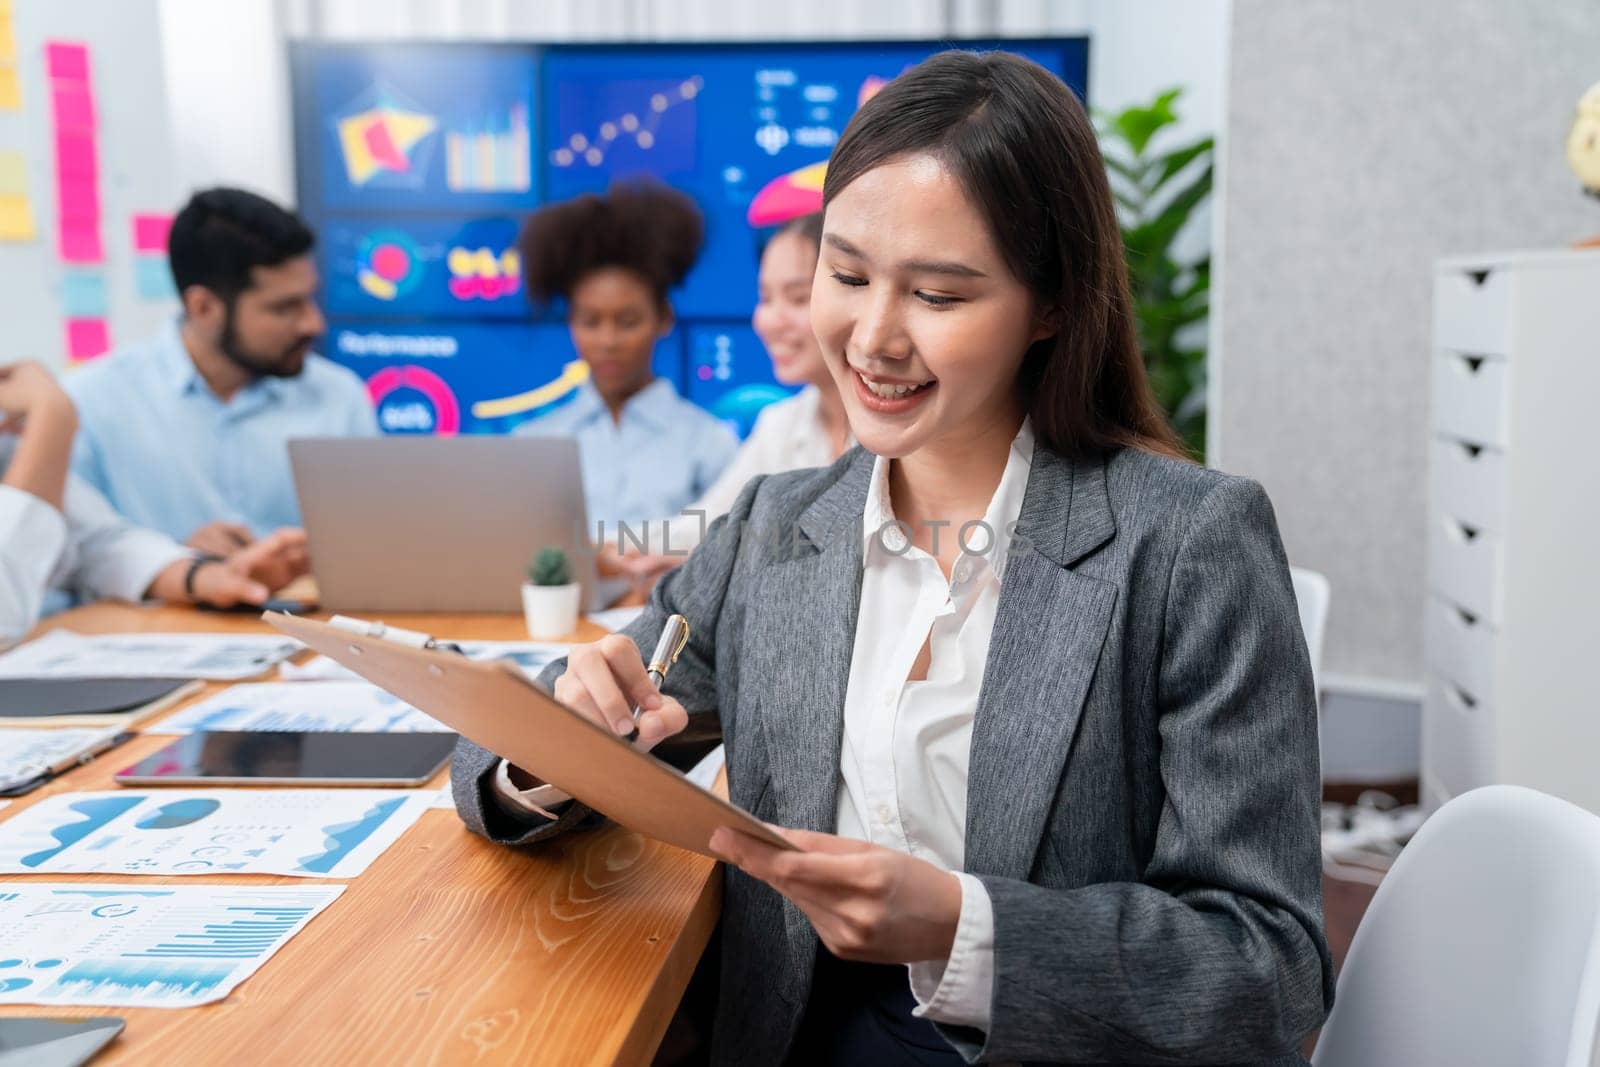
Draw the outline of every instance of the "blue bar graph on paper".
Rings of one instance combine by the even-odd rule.
[[[308,907],[235,907],[226,910],[244,913],[252,918],[236,918],[224,923],[206,923],[196,932],[177,932],[143,950],[125,953],[127,958],[246,959],[263,955],[315,909]]]
[[[70,885],[0,883],[0,1004],[85,1005],[144,1007],[185,1007],[224,998],[343,891],[343,887],[225,887],[218,885],[148,888],[123,885],[82,888]]]
[[[89,959],[73,965],[56,983],[56,990],[90,999],[115,995],[151,995],[193,997],[205,995],[229,977],[236,965],[229,963],[208,963],[194,960],[136,963],[102,959]]]

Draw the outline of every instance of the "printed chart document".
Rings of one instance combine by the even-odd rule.
[[[328,681],[259,683],[234,685],[147,728],[151,733],[178,734],[207,730],[333,732],[449,732],[449,728],[370,683]]]
[[[300,650],[297,643],[273,636],[209,634],[141,634],[133,633],[82,635],[58,629],[0,655],[0,679],[51,678],[192,678],[233,681],[258,675]]]
[[[150,886],[27,882],[0,882],[0,1004],[180,1008],[223,999],[345,890],[343,886]]]
[[[568,654],[571,648],[569,644],[505,641],[458,641],[458,645],[466,656],[478,662],[506,660],[517,666],[530,677],[535,677],[550,663]],[[320,655],[302,664],[283,663],[279,670],[283,681],[360,680],[361,675],[326,656]]]
[[[0,823],[0,873],[94,873],[168,875],[251,873],[339,879],[358,876],[429,807],[436,797],[432,790],[285,789],[181,790],[58,793]]]

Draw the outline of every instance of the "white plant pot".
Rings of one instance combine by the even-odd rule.
[[[559,586],[539,586],[523,582],[522,595],[526,624],[530,639],[547,640],[569,636],[576,628],[579,614],[581,585],[575,582]]]

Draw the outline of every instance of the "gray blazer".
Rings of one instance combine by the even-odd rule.
[[[965,866],[985,883],[994,907],[996,966],[989,1031],[940,1027],[970,1062],[1303,1063],[1297,1048],[1330,1007],[1334,985],[1322,921],[1316,702],[1290,578],[1269,500],[1255,482],[1128,449],[1103,459],[1069,461],[1041,448],[1035,455],[1003,584],[971,740]],[[857,447],[829,468],[757,478],[684,565],[661,582],[643,616],[626,631],[647,655],[670,612],[687,616],[693,637],[665,686],[691,713],[721,720],[732,801],[765,820],[788,827],[833,831],[844,706],[863,573],[861,519],[874,457]],[[819,940],[799,909],[741,871],[726,870],[720,992],[711,1059],[718,1064],[778,1064],[790,1046],[807,1002]],[[591,816],[579,804],[533,831],[504,819],[488,795],[494,756],[463,740],[452,768],[456,802],[468,827],[509,844],[529,844],[583,825]]]

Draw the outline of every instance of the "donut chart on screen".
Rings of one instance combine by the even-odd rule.
[[[442,377],[420,366],[408,365],[383,369],[367,381],[369,394],[380,415],[380,426],[385,423],[384,416],[386,405],[396,393],[407,389],[419,395],[431,408],[431,419],[418,419],[410,415],[403,417],[413,424],[405,429],[411,432],[430,432],[440,435],[454,435],[460,430],[460,408],[454,393]],[[399,425],[384,427],[399,430]]]

